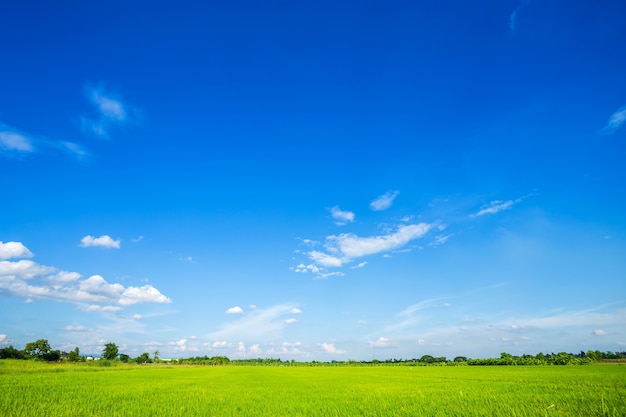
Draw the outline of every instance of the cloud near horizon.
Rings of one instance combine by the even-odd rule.
[[[146,285],[139,287],[125,287],[118,283],[109,283],[101,275],[93,275],[86,279],[81,279],[80,273],[61,270],[51,266],[42,265],[30,260],[22,259],[16,261],[0,260],[0,292],[11,296],[22,297],[29,301],[40,299],[77,304],[84,311],[107,311],[111,312],[120,311],[122,307],[142,303],[169,303],[172,301],[151,285]],[[33,254],[20,242],[9,242],[5,244],[0,244],[0,253],[9,253],[11,258],[29,257]],[[8,247],[17,249],[6,249]]]
[[[266,308],[256,308],[232,322],[224,323],[220,329],[207,335],[207,339],[222,341],[238,341],[258,343],[264,341],[275,340],[281,336],[283,328],[292,323],[286,323],[289,315],[296,314],[295,311],[299,311],[294,305],[286,304],[281,304]]]

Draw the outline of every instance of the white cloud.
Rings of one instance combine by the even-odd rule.
[[[68,325],[66,326],[62,329],[66,331],[79,332],[86,332],[92,330],[84,326],[80,325],[75,326],[71,325]]]
[[[499,212],[507,210],[511,208],[516,204],[522,201],[522,197],[517,199],[504,201],[502,200],[494,200],[489,203],[485,205],[476,213],[471,215],[470,217],[477,217],[482,216],[488,214],[495,214]]]
[[[530,3],[530,0],[522,0],[522,1],[518,7],[511,13],[509,20],[509,24],[508,24],[511,31],[514,32],[516,28],[517,24],[517,16],[520,11]]]
[[[274,340],[280,337],[283,329],[287,324],[285,321],[291,313],[294,306],[286,304],[282,304],[267,308],[257,308],[236,320],[223,324],[221,329],[207,335],[208,339],[213,340],[228,340],[253,341],[258,342],[264,340]]]
[[[174,341],[169,342],[168,345],[175,351],[187,351],[188,348],[187,343],[187,339],[185,338],[181,338],[180,340]]]
[[[395,198],[396,198],[400,191],[391,190],[382,195],[378,197],[370,203],[370,208],[375,211],[382,211],[387,209],[391,207]]]
[[[89,312],[118,312],[122,310],[122,308],[118,306],[107,305],[103,306],[95,304],[90,304],[92,305],[81,306],[78,308],[82,311]]]
[[[172,301],[167,297],[160,293],[157,289],[150,285],[145,285],[140,287],[129,287],[124,290],[118,302],[121,305],[131,305],[141,303],[169,303]]]
[[[109,138],[109,133],[112,128],[124,125],[134,120],[136,111],[133,107],[123,101],[119,96],[111,92],[107,92],[101,87],[95,88],[91,87],[86,90],[87,97],[95,107],[96,113],[96,118],[86,117],[82,118],[82,129],[87,132],[103,138]]]
[[[593,334],[597,336],[602,336],[607,335],[607,332],[604,330],[601,329],[597,329],[593,331]]]
[[[424,223],[419,224],[401,225],[395,232],[385,235],[366,237],[360,237],[356,235],[347,233],[336,236],[328,236],[326,246],[330,251],[340,253],[344,261],[349,261],[356,258],[388,251],[400,248],[415,239],[422,237],[431,229],[432,225]]]
[[[337,349],[334,344],[335,343],[322,343],[318,345],[327,353],[335,355],[341,355],[346,353],[346,351],[344,350]]]
[[[20,242],[11,241],[4,243],[0,240],[0,259],[22,258],[26,258],[34,256],[33,253]]]
[[[5,334],[0,334],[0,343],[2,343],[7,339],[7,335]]]
[[[4,149],[9,151],[26,152],[31,152],[35,151],[32,138],[25,134],[0,123],[0,149]]]
[[[82,160],[89,155],[88,151],[83,147],[76,143],[64,140],[52,139],[44,136],[23,132],[17,129],[4,124],[0,123],[0,151],[2,150],[16,154],[25,154],[34,152],[42,148],[64,151],[77,157]]]
[[[112,239],[109,235],[103,235],[97,238],[91,235],[87,235],[81,239],[81,247],[96,247],[115,248],[120,249],[120,240],[116,240]]]
[[[365,267],[367,264],[367,263],[365,260],[364,262],[360,262],[360,263],[352,267],[352,269],[357,269]]]
[[[344,225],[353,222],[355,218],[355,213],[348,211],[343,211],[337,206],[333,206],[330,210],[332,217],[336,220],[335,225]]]
[[[318,251],[312,251],[307,253],[311,260],[323,266],[330,267],[340,267],[344,262],[343,260],[334,256]]]
[[[297,272],[306,272],[310,271],[317,275],[317,278],[327,278],[334,275],[344,275],[340,271],[328,272],[326,268],[339,268],[356,259],[367,256],[399,249],[414,240],[422,237],[433,228],[434,224],[421,223],[417,224],[402,224],[388,234],[366,237],[360,237],[351,233],[327,236],[324,246],[325,251],[313,250],[305,253],[312,263],[308,265],[302,263],[291,269]],[[362,262],[352,268],[363,268],[367,262]]]
[[[226,312],[226,314],[243,314],[244,312],[242,308],[238,306],[236,306],[229,308]]]
[[[380,338],[374,341],[369,341],[368,344],[372,347],[391,347],[396,345],[389,339],[384,337],[380,337]]]
[[[38,299],[44,299],[79,304],[82,311],[119,311],[123,306],[141,303],[169,303],[170,299],[161,293],[151,285],[145,285],[141,287],[125,287],[118,283],[108,283],[101,275],[94,275],[82,280],[80,273],[61,270],[51,266],[42,265],[30,260],[20,260],[18,261],[0,261],[0,291],[9,295],[21,297],[31,301]],[[30,253],[22,244],[13,246],[7,253],[19,253],[23,255]]]
[[[284,321],[286,322],[284,323],[288,324],[292,324],[297,322],[297,319],[293,318],[290,318]]]
[[[607,124],[600,132],[600,133],[604,135],[608,135],[613,133],[623,125],[626,121],[626,106],[623,106],[611,115]]]
[[[292,314],[302,314],[302,310],[300,310],[300,309],[295,307],[290,310],[291,315]]]

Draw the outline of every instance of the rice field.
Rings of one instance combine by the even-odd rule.
[[[427,367],[395,366],[314,367],[120,365],[105,367],[83,364],[50,364],[31,361],[9,361],[0,361],[0,415],[7,416],[335,416],[626,416],[626,364],[575,366]]]

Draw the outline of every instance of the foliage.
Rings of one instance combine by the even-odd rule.
[[[104,348],[102,352],[102,358],[105,359],[109,360],[113,360],[117,358],[119,352],[119,348],[118,347],[115,343],[110,342],[106,344],[105,344]]]
[[[32,342],[27,343],[24,349],[25,356],[31,357],[36,359],[48,361],[56,361],[60,359],[61,355],[60,351],[56,350],[52,350],[47,339],[39,339],[38,341]]]

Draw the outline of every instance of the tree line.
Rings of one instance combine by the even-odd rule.
[[[351,360],[345,361],[314,361],[306,362],[273,358],[239,359],[230,359],[225,356],[200,356],[185,358],[162,360],[157,349],[151,356],[147,351],[134,358],[126,354],[120,353],[118,345],[112,342],[106,343],[99,358],[81,355],[78,347],[68,352],[52,349],[47,339],[40,339],[33,342],[28,342],[22,350],[18,350],[11,345],[0,349],[0,359],[10,359],[37,360],[49,362],[85,362],[89,360],[104,360],[103,364],[109,364],[113,361],[123,363],[135,363],[139,364],[162,363],[200,365],[248,365],[271,366],[327,366],[382,365],[427,366],[457,366],[461,365],[472,366],[533,365],[580,365],[589,364],[600,361],[626,361],[626,352],[602,352],[598,350],[582,351],[576,354],[563,352],[531,355],[526,354],[517,356],[504,352],[497,358],[484,358],[474,359],[463,356],[458,356],[451,360],[445,357],[436,357],[429,355],[424,355],[419,358],[360,361]]]

